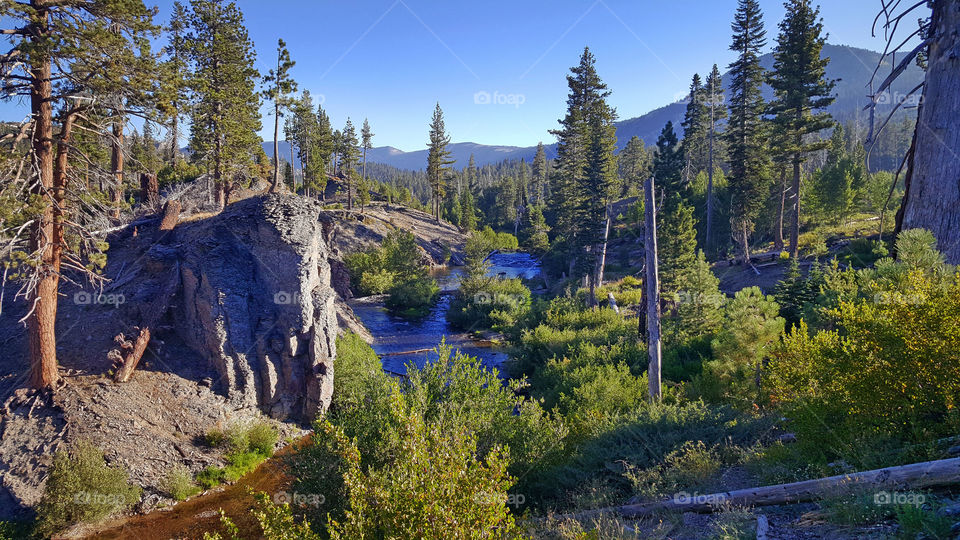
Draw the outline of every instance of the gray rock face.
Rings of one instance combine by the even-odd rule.
[[[221,375],[213,387],[224,392],[237,407],[258,406],[276,419],[311,420],[328,408],[333,390],[333,364],[337,326],[334,291],[331,287],[327,249],[319,219],[321,208],[319,202],[283,195],[265,195],[231,204],[218,216],[176,227],[182,285],[179,309],[174,309],[177,331],[190,346],[205,356]]]

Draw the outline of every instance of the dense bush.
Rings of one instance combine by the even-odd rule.
[[[200,492],[201,488],[195,483],[192,475],[188,469],[182,465],[178,464],[169,471],[166,476],[161,487],[169,496],[178,501],[181,501]]]
[[[426,315],[435,302],[439,293],[439,289],[434,280],[426,276],[422,276],[397,283],[389,289],[387,298],[385,302],[386,307],[395,313],[409,317],[418,317]]]
[[[223,448],[225,452],[224,457],[228,464],[225,468],[208,467],[198,474],[197,481],[206,490],[224,481],[233,482],[252,471],[261,463],[272,455],[278,439],[276,428],[266,422],[259,421],[248,424],[240,422],[231,423],[225,430],[215,429],[208,431],[204,438],[209,446]]]
[[[463,280],[452,300],[446,316],[454,327],[466,330],[479,330],[491,328],[499,329],[508,329],[514,326],[529,310],[531,303],[531,293],[520,279],[503,279],[484,276],[480,277],[469,277]]]
[[[37,533],[43,537],[48,537],[70,525],[82,522],[94,522],[131,507],[140,500],[142,488],[129,484],[127,472],[122,469],[108,466],[101,451],[89,443],[80,441],[68,452],[59,450],[54,456],[42,499],[37,507]]]
[[[433,279],[428,276],[426,265],[421,261],[421,251],[412,232],[395,229],[388,233],[379,247],[372,247],[363,252],[352,254],[345,257],[345,263],[350,274],[353,288],[361,294],[389,294],[385,304],[393,313],[412,317],[425,315],[436,299],[439,291]]]

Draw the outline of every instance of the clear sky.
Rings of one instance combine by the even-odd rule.
[[[258,52],[257,68],[265,72],[274,60],[277,37],[285,39],[297,66],[291,72],[301,87],[320,97],[335,126],[341,127],[349,115],[358,127],[366,116],[373,128],[375,146],[389,145],[408,151],[426,147],[429,120],[435,102],[440,102],[453,141],[526,146],[553,139],[547,131],[555,127],[565,108],[566,74],[587,44],[596,55],[598,72],[613,92],[611,99],[621,119],[635,117],[684,96],[693,72],[705,75],[716,62],[723,72],[734,56],[728,49],[736,0],[494,0],[465,2],[453,0],[238,0]],[[822,0],[821,11],[830,42],[882,51],[883,39],[870,36],[870,26],[881,0]],[[772,46],[784,9],[781,0],[761,0],[768,32],[768,51]],[[0,103],[0,119],[21,119],[26,108],[15,103]],[[159,5],[161,22],[167,19],[173,0],[147,0]],[[264,107],[264,139],[272,139],[272,114]]]

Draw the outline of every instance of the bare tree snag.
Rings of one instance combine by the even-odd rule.
[[[147,326],[138,330],[140,331],[136,340],[130,347],[127,356],[123,359],[122,364],[114,376],[114,381],[120,383],[128,381],[136,368],[145,351],[150,339],[150,330]],[[123,334],[119,334],[118,338],[123,338]],[[120,346],[126,348],[124,344]]]
[[[650,503],[627,505],[618,508],[625,517],[637,517],[668,510],[706,513],[730,506],[763,506],[812,501],[828,496],[835,496],[869,490],[877,490],[877,497],[883,497],[882,490],[903,489],[920,489],[960,483],[960,458],[931,461],[798,482],[686,497],[677,496],[672,499]]]
[[[168,200],[164,206],[163,212],[159,229],[161,231],[168,231],[173,229],[178,222],[179,216],[181,209],[181,203],[177,200]]]
[[[111,158],[111,166],[114,177],[115,184],[113,188],[113,201],[114,205],[113,214],[114,220],[120,217],[121,208],[124,198],[123,173],[124,157],[123,147],[124,141],[124,122],[122,116],[113,123],[113,136]]]
[[[654,180],[652,175],[645,184],[645,257],[646,277],[645,281],[646,299],[647,346],[649,359],[648,372],[649,400],[658,401],[662,398],[661,383],[661,350],[660,327],[660,301],[657,250],[656,211],[654,189]]]
[[[155,208],[159,200],[159,189],[157,175],[153,173],[142,173],[140,177],[141,193],[141,203],[151,208]]]
[[[933,10],[926,60],[928,65],[913,143],[913,150],[905,178],[906,186],[902,210],[897,222],[897,231],[913,228],[924,228],[930,230],[938,241],[938,248],[950,263],[960,263],[960,156],[960,123],[956,122],[960,114],[960,55],[957,51],[960,46],[960,0],[937,0],[931,3]]]

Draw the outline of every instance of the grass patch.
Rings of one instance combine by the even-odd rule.
[[[224,429],[212,429],[203,437],[209,446],[225,450],[226,467],[208,467],[198,474],[197,481],[205,489],[209,489],[223,482],[234,482],[254,469],[273,454],[278,438],[277,430],[268,422],[256,422],[252,424],[234,423]]]
[[[204,489],[210,489],[215,487],[224,481],[224,469],[219,467],[209,466],[202,470],[196,477],[196,482]]]

